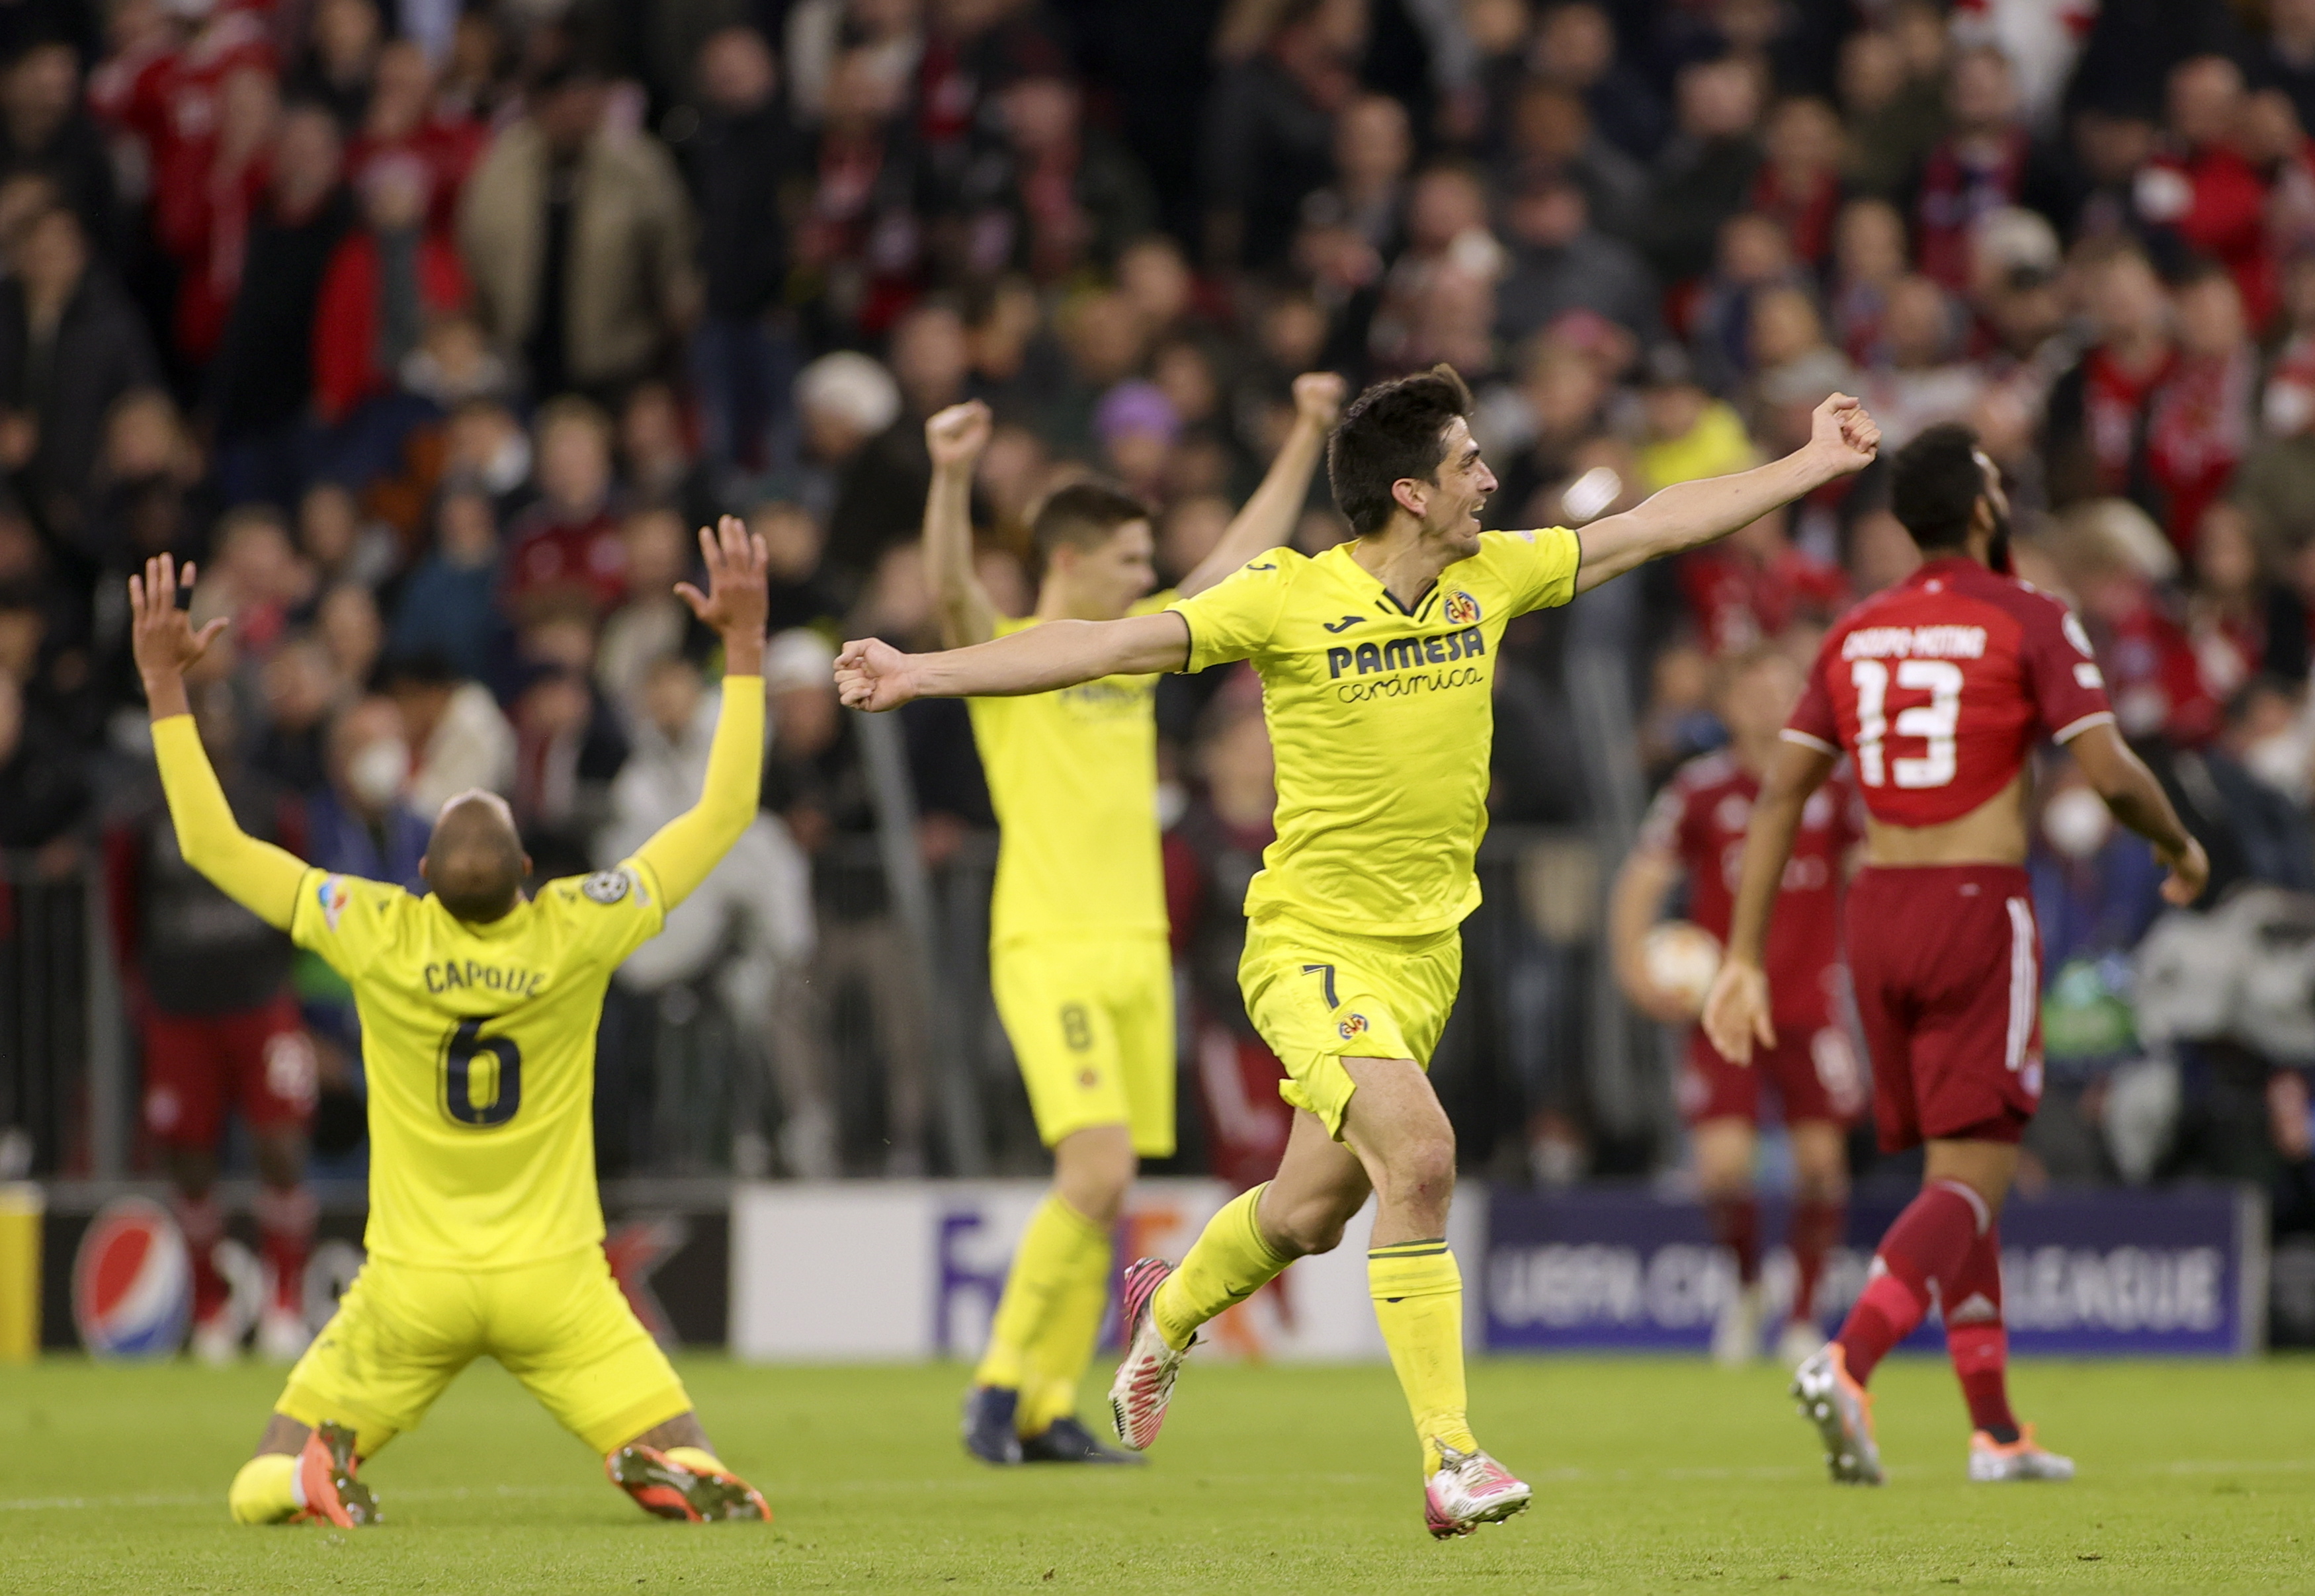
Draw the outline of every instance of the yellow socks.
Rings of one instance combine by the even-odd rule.
[[[254,1457],[242,1466],[229,1489],[229,1509],[235,1522],[245,1524],[266,1524],[285,1521],[306,1506],[297,1490],[297,1457],[275,1453]]]
[[[1047,1325],[1032,1354],[1016,1414],[1016,1430],[1024,1438],[1042,1434],[1056,1420],[1076,1414],[1078,1387],[1093,1355],[1110,1293],[1110,1253],[1104,1248],[1099,1270],[1075,1281],[1056,1301]]]
[[[1462,1286],[1456,1260],[1442,1237],[1373,1247],[1369,1254],[1370,1286],[1377,1317],[1396,1371],[1406,1396],[1421,1443],[1425,1477],[1440,1467],[1439,1443],[1467,1452],[1477,1448],[1468,1424],[1461,1317]]]
[[[668,1459],[696,1474],[723,1476],[731,1473],[711,1452],[697,1447],[681,1446],[667,1449],[663,1454]]]
[[[1049,1193],[1033,1214],[1016,1252],[992,1324],[989,1343],[973,1378],[976,1385],[1022,1390],[1037,1373],[1033,1364],[1043,1338],[1056,1333],[1057,1315],[1087,1280],[1105,1283],[1111,1262],[1110,1235],[1057,1195]]]
[[[1255,1211],[1266,1184],[1241,1194],[1219,1210],[1208,1223],[1177,1270],[1160,1285],[1150,1304],[1154,1320],[1166,1343],[1178,1351],[1187,1347],[1198,1326],[1246,1299],[1282,1271],[1291,1260],[1276,1253],[1261,1235]]]

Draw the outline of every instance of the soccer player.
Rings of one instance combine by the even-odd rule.
[[[1261,554],[1217,586],[1157,614],[1103,622],[1058,620],[965,649],[911,657],[875,639],[849,643],[837,660],[840,696],[848,705],[884,711],[918,696],[1036,694],[1101,678],[1252,661],[1261,677],[1278,767],[1278,838],[1248,891],[1249,935],[1239,971],[1250,1016],[1291,1075],[1282,1092],[1299,1112],[1277,1175],[1219,1211],[1178,1266],[1146,1258],[1128,1270],[1123,1313],[1131,1343],[1111,1390],[1120,1438],[1137,1451],[1154,1440],[1197,1326],[1255,1292],[1298,1256],[1331,1249],[1371,1191],[1378,1198],[1368,1272],[1381,1331],[1415,1420],[1432,1533],[1458,1536],[1523,1510],[1530,1490],[1481,1450],[1466,1419],[1459,1273],[1444,1238],[1454,1176],[1454,1136],[1424,1071],[1459,984],[1459,924],[1478,900],[1473,858],[1485,827],[1495,663],[1504,625],[1660,556],[1709,541],[1870,462],[1879,434],[1857,401],[1835,395],[1817,409],[1807,446],[1755,471],[1669,487],[1634,510],[1574,531],[1481,532],[1480,513],[1496,484],[1467,424],[1472,400],[1459,376],[1445,366],[1371,387],[1346,410],[1328,445],[1329,483],[1356,537],[1313,558],[1283,547]]]
[[[361,1024],[372,1151],[367,1261],[327,1325],[292,1370],[254,1457],[232,1482],[232,1516],[246,1524],[311,1518],[346,1528],[377,1521],[377,1503],[356,1467],[421,1415],[476,1355],[492,1354],[599,1455],[611,1479],[652,1513],[690,1521],[769,1518],[762,1497],[717,1461],[679,1379],[620,1294],[605,1257],[590,1121],[595,1032],[610,973],[700,882],[755,816],[763,751],[762,636],[766,607],[765,550],[732,517],[717,532],[701,531],[710,591],[678,587],[698,617],[723,635],[727,690],[700,800],[615,869],[521,891],[530,866],[504,801],[482,791],[454,796],[436,820],[421,867],[430,893],[314,869],[237,827],[188,714],[183,675],[226,623],[192,630],[168,555],[130,578],[134,653],[148,697],[160,774],[185,859],[245,908],[327,962],[350,983]]]
[[[1102,1445],[1075,1416],[1076,1395],[1107,1306],[1113,1231],[1139,1157],[1169,1156],[1175,1144],[1173,982],[1158,828],[1154,675],[1118,676],[1046,694],[971,699],[971,723],[1003,834],[991,912],[990,982],[1044,1142],[1055,1156],[1055,1182],[1022,1237],[964,1406],[966,1448],[985,1461],[1140,1462],[1139,1455]],[[1000,616],[973,573],[969,502],[974,467],[990,436],[990,412],[978,401],[946,408],[926,423],[934,471],[923,528],[925,555],[948,646],[967,646],[1064,617],[1099,621],[1152,612],[1207,589],[1289,534],[1344,394],[1340,377],[1317,372],[1296,379],[1294,423],[1262,485],[1176,592],[1151,596],[1153,537],[1149,509],[1122,489],[1095,480],[1062,485],[1043,502],[1032,528],[1045,565],[1033,615],[1019,621]]]
[[[1791,1146],[1796,1184],[1788,1236],[1796,1273],[1792,1303],[1778,1343],[1778,1357],[1794,1367],[1824,1343],[1814,1317],[1814,1294],[1827,1251],[1842,1235],[1847,1192],[1845,1132],[1863,1105],[1863,1083],[1851,1044],[1833,1008],[1840,976],[1837,916],[1844,864],[1859,834],[1854,791],[1843,769],[1804,807],[1793,864],[1785,871],[1768,958],[1782,1043],[1745,1067],[1733,1064],[1691,1024],[1676,1097],[1691,1131],[1701,1192],[1715,1238],[1734,1255],[1740,1288],[1724,1307],[1713,1341],[1716,1360],[1735,1365],[1759,1356],[1764,1305],[1760,1272],[1760,1222],[1752,1177],[1764,1078],[1775,1087]],[[1729,662],[1716,705],[1731,746],[1686,763],[1658,796],[1610,893],[1610,934],[1619,980],[1637,1007],[1668,1024],[1693,1022],[1695,1000],[1663,991],[1648,978],[1644,941],[1672,886],[1686,878],[1690,921],[1725,943],[1750,808],[1778,747],[1778,733],[1802,687],[1802,674],[1787,655],[1763,645]]]
[[[1927,557],[1914,575],[1856,607],[1828,633],[1751,818],[1727,951],[1704,1015],[1714,1046],[1738,1064],[1778,1043],[1763,946],[1794,840],[1812,796],[1846,752],[1868,812],[1865,864],[1849,884],[1846,915],[1849,962],[1872,1071],[1879,1142],[1891,1152],[1926,1144],[1923,1187],[1882,1238],[1864,1290],[1836,1338],[1798,1370],[1793,1391],[1823,1440],[1833,1480],[1877,1485],[1882,1476],[1865,1387],[1878,1361],[1938,1303],[1973,1426],[1967,1476],[1979,1482],[2071,1478],[2072,1462],[2042,1449],[2015,1418],[2007,1396],[1999,1218],[2042,1086],[2038,937],[2027,871],[2027,761],[2045,733],[2065,747],[2118,820],[2150,840],[2169,873],[2162,895],[2182,906],[2201,895],[2209,864],[2151,774],[2120,738],[2087,633],[2062,602],[2008,576],[2008,505],[1996,469],[1965,427],[1943,423],[1919,435],[1892,462],[1892,509]]]

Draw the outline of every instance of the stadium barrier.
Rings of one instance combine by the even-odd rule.
[[[731,1348],[758,1361],[892,1361],[978,1353],[1015,1241],[1044,1187],[1033,1182],[915,1182],[740,1186],[732,1201]],[[2016,1199],[2004,1215],[2004,1281],[2012,1344],[2020,1353],[2077,1356],[2246,1356],[2264,1347],[2268,1286],[2264,1201],[2251,1190],[2185,1189],[2160,1193],[2081,1192]],[[1610,1189],[1547,1194],[1472,1184],[1459,1193],[1451,1234],[1472,1299],[1465,1324],[1473,1345],[1495,1352],[1706,1352],[1716,1316],[1735,1286],[1732,1264],[1709,1240],[1701,1208],[1690,1201]],[[1219,1321],[1211,1338],[1220,1355],[1291,1361],[1383,1358],[1368,1298],[1364,1252],[1371,1203],[1333,1254],[1300,1262],[1276,1284]],[[1141,1184],[1120,1228],[1120,1261],[1150,1252],[1176,1258],[1230,1191],[1217,1181],[1154,1180]],[[1861,1288],[1873,1244],[1904,1201],[1895,1193],[1863,1195],[1852,1205],[1848,1237],[1829,1268],[1820,1308],[1832,1320]],[[1768,1263],[1771,1299],[1789,1300],[1790,1260],[1779,1251]],[[1941,1348],[1934,1325],[1908,1344]],[[1770,1205],[1770,1235],[1782,1217]]]

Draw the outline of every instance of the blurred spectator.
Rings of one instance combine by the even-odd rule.
[[[713,996],[731,1023],[735,1068],[769,1074],[781,1086],[782,1162],[788,1175],[824,1180],[838,1174],[837,1121],[817,1039],[781,998],[797,981],[815,944],[809,864],[779,820],[761,813],[695,892],[668,916],[666,927],[622,965],[616,980],[625,991],[657,997],[651,1024],[630,1024],[621,1037],[630,1103],[624,1105],[637,1125],[679,1130],[684,1118],[714,1117],[726,1095],[700,1090],[680,1067],[710,1065],[669,1033],[696,1026],[690,1006],[664,999],[678,989]],[[594,849],[598,864],[608,869],[698,799],[716,711],[694,664],[669,656],[649,665],[638,686],[634,752],[611,785],[609,818]],[[664,1130],[643,1146],[683,1145]],[[636,1077],[656,1087],[634,1101]],[[758,1126],[745,1125],[741,1137],[761,1139]]]
[[[605,84],[590,70],[566,58],[535,80],[525,116],[501,130],[475,170],[462,198],[457,233],[484,327],[508,359],[520,358],[532,394],[544,399],[577,387],[604,400],[668,357],[696,315],[698,291],[693,260],[694,217],[666,150],[645,134],[616,135],[605,126]]]
[[[185,102],[182,125],[173,114],[152,155],[153,208],[151,220],[155,238],[172,259],[177,279],[171,340],[184,359],[198,366],[217,353],[245,270],[251,226],[265,207],[274,146],[280,130],[281,109],[275,77],[262,58],[240,61],[215,87]]]
[[[322,106],[333,114],[349,137],[360,126],[367,110],[380,52],[383,30],[377,0],[315,0],[307,26],[309,48],[290,75],[289,91],[295,97]]]
[[[564,396],[542,408],[536,426],[538,500],[519,514],[509,528],[503,593],[517,605],[544,595],[577,592],[601,609],[616,604],[625,592],[625,555],[612,507],[613,475],[610,422],[600,409],[582,397]]]
[[[1841,47],[1839,71],[1840,95],[1850,130],[1848,173],[1854,187],[1864,194],[1895,199],[1944,130],[1947,36],[1939,9],[1926,0],[1903,0],[1891,9],[1886,29],[1863,29],[1850,34]]]
[[[2263,46],[2255,52],[2250,66],[2251,81],[2260,87],[2280,90],[2288,96],[2302,128],[2315,128],[2315,0],[2271,0],[2266,8],[2269,33]]]
[[[1602,230],[1620,237],[1633,236],[1645,220],[1651,186],[1647,169],[1594,130],[1591,116],[1575,94],[1540,83],[1528,86],[1515,101],[1507,144],[1501,164],[1504,189],[1514,193],[1522,184],[1556,177],[1573,182],[1583,191],[1592,216]]]
[[[1925,275],[1903,278],[1889,287],[1879,328],[1882,358],[1862,381],[1861,394],[1892,448],[1899,448],[1931,425],[1970,419],[1986,385],[1982,367],[1960,359],[1965,330],[1959,306],[1937,282]]]
[[[648,380],[630,390],[617,417],[617,453],[626,497],[633,502],[668,506],[694,530],[713,524],[723,507],[722,496],[708,463],[696,456],[677,393],[666,383]]]
[[[1958,291],[1970,286],[1973,231],[1980,219],[2013,204],[2055,209],[2056,176],[2023,122],[2015,75],[2007,55],[1990,44],[1960,50],[1952,63],[1947,102],[1950,129],[1930,150],[1914,182],[1913,211],[1919,270],[1943,288]]]
[[[251,769],[302,797],[315,794],[326,785],[328,727],[341,694],[342,679],[326,646],[310,633],[288,636],[262,665],[260,681],[264,716],[257,727],[248,762]]]
[[[1740,209],[1752,189],[1763,155],[1754,132],[1760,111],[1758,78],[1750,65],[1732,58],[1690,64],[1678,75],[1676,129],[1659,159],[1654,199],[1638,239],[1657,271],[1671,284],[1695,277],[1710,268],[1723,223]]]
[[[686,648],[693,625],[690,610],[672,590],[696,568],[694,532],[672,508],[644,508],[625,517],[620,532],[627,584],[627,599],[607,616],[597,646],[592,674],[603,693],[632,724],[648,674],[658,661],[694,652]]]
[[[1805,553],[1787,537],[1786,512],[1780,509],[1763,517],[1718,544],[1682,555],[1678,566],[1679,581],[1694,622],[1712,655],[1724,655],[1777,640],[1794,625],[1828,624],[1848,603],[1847,583],[1841,571]]]
[[[2206,508],[2221,494],[2252,444],[2257,412],[2258,361],[2245,324],[2241,301],[2232,279],[2216,268],[2204,268],[2182,285],[2174,295],[2178,351],[2174,368],[2153,396],[2147,419],[2148,470],[2162,498],[2164,528],[2183,554],[2190,555]]]
[[[891,543],[913,536],[931,474],[922,436],[923,423],[931,414],[963,398],[970,359],[961,315],[949,305],[933,301],[916,307],[895,325],[891,340],[892,373],[902,402],[898,416],[847,462],[829,522],[830,562],[849,573],[865,574]],[[853,378],[863,400],[868,385]]]
[[[1124,246],[1154,226],[1156,209],[1146,177],[1131,155],[1084,120],[1081,93],[1074,82],[1054,72],[1019,76],[1000,91],[998,106],[1007,155],[1003,162],[978,163],[966,179],[963,203],[988,205],[968,265],[978,275],[1011,266],[1024,270],[1038,283],[1060,282],[1088,269],[1113,269]]]
[[[487,132],[482,122],[458,110],[453,95],[443,93],[424,49],[412,38],[389,39],[378,50],[367,111],[349,149],[348,168],[358,186],[367,182],[371,165],[400,157],[418,160],[429,178],[427,223],[430,231],[446,234],[452,230],[463,186],[487,144]]]
[[[1359,0],[1286,0],[1263,48],[1244,61],[1225,66],[1211,87],[1204,114],[1202,195],[1206,260],[1213,268],[1258,270],[1279,264],[1288,254],[1293,225],[1304,199],[1325,184],[1332,170],[1333,120],[1358,93],[1356,62],[1367,44],[1368,17]]]
[[[315,628],[339,676],[358,691],[368,688],[383,650],[384,628],[375,599],[368,588],[349,581],[326,589],[315,610]]]
[[[1603,6],[1583,0],[1580,3],[1555,4],[1547,9],[1537,31],[1531,59],[1533,74],[1555,87],[1580,96],[1601,131],[1624,152],[1641,160],[1654,159],[1667,130],[1663,104],[1640,72],[1619,58],[1615,31]]]
[[[2145,256],[2132,246],[2115,244],[2083,264],[2084,300],[2095,341],[2078,364],[2059,380],[2051,395],[2045,432],[2051,498],[2058,505],[2095,494],[2124,494],[2158,519],[2161,507],[2147,453],[2149,415],[2156,391],[2170,373],[2176,355],[2170,330],[2171,309],[2161,284]]]
[[[246,260],[208,383],[220,449],[218,470],[232,500],[294,503],[315,461],[310,407],[313,395],[315,314],[330,262],[352,220],[352,204],[341,182],[342,143],[328,114],[314,107],[293,107],[282,115],[264,207],[250,225]]]
[[[768,625],[774,634],[801,628],[832,631],[842,607],[840,596],[821,568],[826,540],[819,521],[801,506],[778,501],[766,501],[751,508],[746,517],[750,531],[764,541],[767,554]]]
[[[431,176],[416,157],[375,158],[360,173],[359,224],[347,231],[332,253],[316,297],[312,387],[315,413],[325,427],[355,421],[366,435],[339,444],[340,471],[360,482],[388,474],[399,462],[402,439],[420,417],[407,406],[379,403],[395,393],[404,367],[421,350],[428,323],[460,311],[469,293],[466,275],[448,236],[427,226]]]
[[[1591,310],[1621,325],[1644,342],[1653,341],[1658,323],[1654,277],[1637,251],[1592,226],[1583,190],[1564,180],[1546,177],[1532,181],[1512,200],[1506,214],[1511,265],[1496,290],[1496,332],[1506,341],[1519,341],[1570,309]]]
[[[82,222],[74,211],[58,208],[30,221],[13,260],[13,270],[0,287],[0,467],[11,474],[28,508],[53,540],[79,545],[86,535],[105,417],[124,394],[158,380],[158,367],[135,308],[102,267],[93,263]]]
[[[91,792],[84,761],[67,741],[27,713],[24,691],[18,678],[0,670],[0,848],[26,851],[49,849],[84,820]]]
[[[340,481],[323,480],[307,488],[297,505],[297,543],[324,583],[350,582],[373,591],[396,572],[401,562],[401,548],[390,528],[365,518],[356,495]]]
[[[505,793],[515,776],[515,733],[486,687],[464,677],[442,656],[421,654],[389,662],[385,674],[386,692],[399,713],[410,764],[404,796],[420,816],[435,816],[450,798],[473,788]]]
[[[819,357],[799,374],[795,394],[803,435],[795,497],[823,526],[836,510],[840,485],[848,468],[868,443],[892,429],[902,414],[900,389],[885,368],[865,355],[842,350]]]
[[[2212,53],[2183,62],[2169,75],[2168,106],[2172,145],[2146,169],[2134,191],[2140,217],[2150,227],[2170,230],[2187,249],[2222,262],[2234,278],[2251,326],[2264,329],[2276,305],[2276,287],[2266,226],[2266,186],[2262,175],[2238,146],[2246,108],[2241,71],[2233,60]]]
[[[472,484],[455,482],[444,491],[434,510],[432,546],[402,587],[390,633],[388,650],[397,660],[432,654],[445,659],[463,676],[476,676],[483,670],[492,637],[501,625],[494,603],[499,544],[491,497]]]
[[[776,321],[790,264],[781,193],[803,155],[781,97],[776,66],[762,35],[750,27],[732,25],[711,33],[699,50],[696,70],[701,111],[697,130],[679,147],[700,218],[704,311],[693,341],[691,368],[700,398],[705,454],[717,466],[761,472],[784,463],[794,439],[784,438],[794,359],[792,340]]]
[[[393,697],[358,698],[338,715],[327,733],[327,787],[308,799],[309,861],[317,866],[423,890],[419,870],[432,825],[413,810],[410,787],[413,761],[401,712]]]
[[[1731,406],[1713,397],[1698,383],[1686,352],[1674,344],[1663,344],[1649,351],[1644,376],[1641,406],[1645,432],[1637,456],[1647,492],[1682,482],[1751,468],[1757,457],[1741,419]]]
[[[1822,268],[1832,251],[1842,191],[1839,170],[1842,129],[1835,111],[1822,100],[1797,96],[1780,102],[1770,114],[1763,131],[1764,159],[1750,199],[1750,208],[1774,219],[1785,231],[1796,258],[1812,268]]]
[[[101,251],[111,249],[120,235],[112,162],[101,132],[82,106],[82,65],[73,44],[64,39],[33,37],[0,68],[0,171],[38,171],[54,182],[60,200],[78,216],[86,233]]]

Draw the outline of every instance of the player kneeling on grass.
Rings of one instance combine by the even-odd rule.
[[[1790,1141],[1796,1184],[1789,1228],[1795,1286],[1776,1355],[1792,1368],[1824,1344],[1814,1306],[1827,1253],[1843,1232],[1847,1193],[1845,1132],[1863,1106],[1863,1084],[1851,1045],[1833,1010],[1840,971],[1837,919],[1844,863],[1860,831],[1854,791],[1844,769],[1805,806],[1795,863],[1784,874],[1768,957],[1781,1045],[1742,1068],[1721,1056],[1695,1021],[1715,965],[1701,964],[1702,983],[1673,991],[1650,971],[1649,929],[1673,884],[1686,876],[1690,918],[1709,953],[1727,934],[1745,825],[1803,680],[1797,666],[1768,644],[1725,664],[1716,703],[1732,746],[1686,763],[1658,796],[1611,893],[1610,934],[1619,980],[1636,1005],[1655,1019],[1690,1025],[1676,1095],[1695,1148],[1699,1185],[1715,1238],[1734,1255],[1739,1282],[1716,1325],[1712,1354],[1722,1364],[1742,1364],[1760,1356],[1765,1301],[1753,1171],[1765,1085],[1774,1088]]]
[[[237,901],[323,958],[352,985],[363,1035],[372,1159],[367,1263],[289,1378],[257,1451],[231,1485],[232,1515],[248,1524],[311,1518],[347,1528],[377,1521],[377,1501],[356,1469],[397,1432],[412,1428],[457,1373],[477,1355],[492,1355],[605,1460],[609,1476],[649,1512],[676,1520],[769,1519],[763,1498],[714,1458],[680,1380],[621,1295],[604,1255],[590,1117],[595,1034],[608,979],[736,841],[757,811],[765,726],[760,664],[766,610],[765,551],[729,517],[719,535],[702,531],[710,590],[677,590],[724,642],[727,691],[700,802],[613,871],[546,883],[534,900],[520,891],[530,866],[504,801],[480,791],[451,799],[437,820],[422,865],[430,893],[315,870],[236,827],[189,715],[182,674],[226,623],[192,630],[167,555],[130,579],[135,655],[148,698],[160,773],[184,858]]]
[[[1470,393],[1444,366],[1369,389],[1344,412],[1327,448],[1330,485],[1358,537],[1312,558],[1283,547],[1262,553],[1217,584],[1157,614],[1099,621],[1059,618],[965,648],[909,656],[875,640],[848,643],[836,662],[840,697],[856,709],[891,710],[917,697],[1042,694],[1097,679],[1254,662],[1277,762],[1277,837],[1247,891],[1248,937],[1239,972],[1249,1015],[1291,1076],[1281,1093],[1298,1111],[1276,1177],[1222,1207],[1180,1263],[1141,1259],[1126,1272],[1122,1312],[1128,1349],[1111,1388],[1120,1438],[1138,1451],[1155,1440],[1196,1331],[1307,1255],[1330,1251],[1371,1193],[1378,1200],[1367,1267],[1378,1322],[1415,1423],[1430,1533],[1455,1538],[1525,1510],[1531,1489],[1480,1449],[1467,1414],[1460,1272],[1445,1235],[1455,1176],[1454,1133],[1424,1072],[1460,983],[1460,922],[1479,902],[1473,862],[1486,823],[1495,668],[1506,624],[1660,557],[1718,538],[1873,460],[1879,432],[1854,399],[1834,395],[1815,412],[1811,444],[1781,461],[1730,477],[1680,484],[1582,530],[1482,531],[1479,515],[1498,484],[1469,432]]]
[[[1823,1440],[1835,1481],[1878,1485],[1882,1475],[1865,1386],[1877,1362],[1920,1324],[1935,1299],[1973,1423],[1968,1477],[1982,1482],[2071,1478],[2072,1462],[2039,1448],[2008,1404],[1999,1219],[2041,1090],[2039,945],[2026,861],[2027,758],[2045,734],[2065,747],[2118,820],[2154,843],[2170,903],[2191,903],[2207,884],[2208,862],[2150,772],[2120,738],[2087,633],[2063,604],[2008,575],[2008,505],[1996,469],[1966,428],[1947,423],[1923,431],[1894,459],[1891,507],[1926,556],[1915,574],[1855,607],[1829,631],[1751,817],[1726,957],[1707,1001],[1704,1023],[1718,1051],[1739,1064],[1778,1042],[1762,947],[1805,806],[1845,752],[1868,812],[1865,864],[1850,883],[1846,915],[1849,964],[1872,1068],[1879,1142],[1889,1152],[1926,1144],[1923,1188],[1883,1236],[1864,1290],[1835,1340],[1799,1368],[1793,1391]]]

